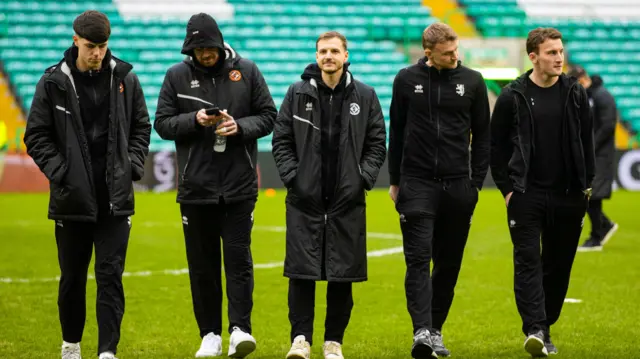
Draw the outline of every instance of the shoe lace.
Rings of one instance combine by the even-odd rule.
[[[426,339],[430,338],[430,334],[428,330],[426,329],[420,329],[414,336],[414,340],[422,339]]]
[[[325,347],[324,352],[325,350],[325,355],[328,354],[332,354],[341,355],[341,347],[339,343],[335,342],[328,342]]]
[[[294,340],[292,347],[293,349],[300,350],[304,350],[306,346],[305,345],[305,340],[301,339],[298,339]]]

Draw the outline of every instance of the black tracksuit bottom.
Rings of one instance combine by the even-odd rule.
[[[515,275],[514,288],[517,307],[523,322],[522,330],[526,335],[539,330],[547,331],[559,318],[570,281],[570,275],[584,221],[588,201],[583,193],[579,190],[567,193],[530,189],[526,193],[514,192],[508,205],[508,222],[514,249],[514,267]]]
[[[604,213],[602,207],[602,199],[591,199],[589,203],[589,207],[587,210],[591,223],[592,228],[590,237],[602,241],[607,233],[608,229],[613,225],[611,221]]]
[[[297,335],[304,335],[307,341],[312,345],[313,333],[314,315],[316,282],[312,280],[298,279],[290,279],[289,284],[288,300],[289,310],[289,318],[291,325],[291,342]],[[328,282],[326,301],[326,311],[324,340],[342,343],[346,329],[348,325],[354,303],[352,293],[352,283],[348,282]]]
[[[445,322],[451,306],[471,223],[472,216],[478,199],[478,190],[472,186],[470,181],[467,177],[447,180],[412,178],[403,178],[400,184],[396,207],[400,217],[406,267],[405,287],[408,310],[412,320],[414,333],[421,328],[441,330]],[[429,273],[432,258],[434,263],[433,274]]]
[[[130,216],[101,216],[96,223],[65,221],[56,221],[55,233],[58,251],[58,258],[61,271],[58,300],[59,314],[64,341],[77,344],[82,339],[86,316],[86,293],[87,273],[95,244],[95,276],[97,288],[96,310],[99,334],[98,353],[109,351],[116,353],[120,337],[120,329],[125,307],[125,300],[122,279],[131,225]]]
[[[222,304],[223,296],[221,272],[221,249],[220,238],[222,238],[222,249],[224,253],[224,266],[228,304],[229,333],[236,327],[251,334],[251,316],[253,305],[254,276],[251,249],[251,233],[253,226],[253,211],[255,207],[255,199],[236,203],[203,205],[180,204],[194,311],[201,338],[210,333],[220,335],[222,331]]]

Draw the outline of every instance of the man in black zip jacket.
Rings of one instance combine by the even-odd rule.
[[[518,309],[523,321],[522,329],[525,335],[525,350],[535,357],[558,353],[550,338],[550,327],[558,320],[569,284],[570,274],[583,224],[594,175],[594,152],[592,119],[586,91],[576,80],[563,74],[564,53],[561,33],[554,28],[537,28],[529,33],[526,46],[533,68],[504,88],[497,101],[492,117],[491,166],[493,179],[506,199],[508,223],[514,248],[515,294]]]
[[[473,213],[489,166],[489,120],[490,116],[486,85],[481,74],[462,65],[458,60],[458,35],[447,25],[435,22],[423,32],[423,46],[426,56],[416,64],[400,71],[394,80],[390,117],[389,168],[391,185],[390,193],[400,217],[407,270],[405,284],[408,310],[412,318],[414,333],[413,358],[426,358],[436,355],[448,356],[449,352],[444,345],[441,331],[452,303]],[[429,275],[432,257],[434,263],[433,276]]]
[[[222,309],[222,291],[220,237],[222,237],[228,306],[230,342],[228,356],[241,358],[255,350],[256,343],[251,334],[252,295],[254,286],[253,265],[250,247],[254,208],[258,193],[256,166],[258,138],[268,135],[272,130],[277,111],[263,77],[255,63],[241,57],[226,44],[215,20],[207,14],[201,13],[192,16],[188,23],[182,53],[190,57],[168,69],[159,97],[154,128],[162,138],[175,141],[180,175],[177,199],[181,209],[195,316],[203,339],[196,357],[207,357],[221,355]],[[219,108],[220,113],[208,115],[206,109]]]
[[[316,64],[309,65],[302,75],[302,80],[290,86],[280,109],[274,130],[273,153],[277,168],[288,191],[286,200],[287,214],[286,255],[284,273],[289,279],[288,303],[292,345],[286,359],[309,359],[312,344],[316,281],[328,281],[327,304],[323,351],[326,359],[342,359],[342,344],[353,306],[352,283],[365,281],[367,276],[365,191],[373,187],[385,157],[385,125],[379,102],[374,89],[354,79],[348,68],[347,40],[341,33],[330,31],[320,35],[316,43]]]
[[[591,232],[589,237],[577,251],[600,251],[618,229],[618,224],[610,220],[602,210],[603,200],[611,198],[615,169],[615,132],[618,115],[615,99],[604,86],[602,78],[597,75],[589,76],[582,66],[573,66],[568,75],[575,77],[586,90],[593,115],[595,165],[595,174],[593,182],[593,192],[589,202],[588,214],[591,222]]]
[[[120,336],[120,327],[124,311],[124,297],[122,278],[134,206],[133,180],[141,180],[149,144],[151,127],[142,89],[136,75],[131,72],[132,66],[112,56],[108,46],[110,23],[105,15],[96,11],[86,11],[74,20],[73,46],[65,52],[63,61],[47,70],[38,83],[28,118],[24,140],[28,153],[50,181],[49,218],[56,221],[55,233],[61,272],[58,303],[63,336],[62,359],[79,359],[86,313],[85,294],[88,268],[95,244],[95,276],[98,290],[96,307],[99,333],[98,352],[100,359],[113,359],[116,352]]]

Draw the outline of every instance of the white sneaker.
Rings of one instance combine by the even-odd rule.
[[[78,343],[71,343],[63,342],[63,344],[61,350],[61,358],[64,359],[81,359],[81,353],[80,344]]]
[[[203,337],[200,349],[196,352],[196,358],[207,357],[214,357],[222,355],[222,339],[220,335],[216,335],[213,333],[209,333]]]
[[[325,359],[344,359],[342,352],[341,345],[340,343],[333,341],[328,341],[324,343],[323,348],[324,355]]]
[[[306,340],[305,335],[299,335],[294,338],[291,348],[286,357],[286,359],[310,359],[310,344]]]
[[[99,359],[116,359],[113,353],[108,351],[109,352],[104,352],[99,355]]]
[[[232,358],[243,358],[250,354],[256,349],[256,341],[253,336],[249,334],[244,332],[238,327],[234,327],[232,333],[230,337],[229,344],[228,356]]]

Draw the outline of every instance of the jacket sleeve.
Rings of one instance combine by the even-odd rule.
[[[149,150],[151,127],[148,111],[145,100],[143,91],[137,76],[132,73],[134,87],[133,94],[132,109],[133,113],[128,144],[129,144],[128,151],[132,169],[132,179],[135,181],[141,180],[144,175],[144,163]]]
[[[28,155],[31,157],[50,182],[60,184],[62,181],[67,171],[67,166],[65,158],[59,149],[59,145],[55,131],[52,112],[55,105],[51,103],[45,88],[44,77],[37,84],[33,100],[27,120],[26,128],[24,136],[24,141]]]
[[[477,88],[471,114],[472,118],[471,129],[472,134],[471,151],[472,184],[478,189],[482,189],[483,183],[489,168],[490,156],[490,111],[486,85],[482,76],[480,74],[480,83]]]
[[[513,153],[513,145],[511,142],[510,134],[512,129],[513,117],[513,99],[508,90],[503,90],[498,98],[494,108],[491,120],[491,136],[490,140],[491,146],[491,158],[490,163],[493,180],[500,191],[505,196],[513,191],[513,185],[508,173],[508,165]]]
[[[294,85],[291,85],[280,107],[275,123],[272,140],[272,153],[280,176],[285,186],[290,189],[293,180],[297,174],[298,162],[293,126],[292,109],[291,110],[294,90]]]
[[[594,142],[593,119],[593,112],[591,110],[586,90],[580,85],[581,99],[580,111],[581,115],[580,123],[581,129],[580,135],[584,153],[586,176],[586,184],[587,188],[591,188],[595,173],[595,157]]]
[[[173,75],[170,69],[165,76],[159,95],[157,106],[156,115],[154,123],[154,128],[161,138],[168,140],[178,141],[185,140],[202,130],[202,127],[197,123],[196,116],[196,112],[184,113],[180,113],[177,104],[177,95],[173,81]]]
[[[386,132],[384,119],[379,101],[375,91],[372,88],[371,95],[372,107],[369,115],[366,134],[360,166],[361,174],[364,180],[366,189],[371,190],[375,185],[380,169],[384,162],[386,155]]]
[[[251,112],[253,115],[242,118],[236,120],[242,138],[246,140],[252,141],[270,134],[273,130],[277,111],[268,87],[263,76],[256,65],[253,63],[251,98]]]
[[[594,97],[596,113],[598,118],[594,118],[594,144],[596,153],[612,138],[615,136],[615,129],[617,121],[617,110],[615,100],[611,94],[602,88],[600,95]]]
[[[399,185],[400,181],[400,173],[404,147],[404,137],[407,118],[407,106],[402,93],[401,84],[401,76],[403,71],[402,69],[394,79],[390,109],[389,149],[388,150],[388,165],[391,185]]]

